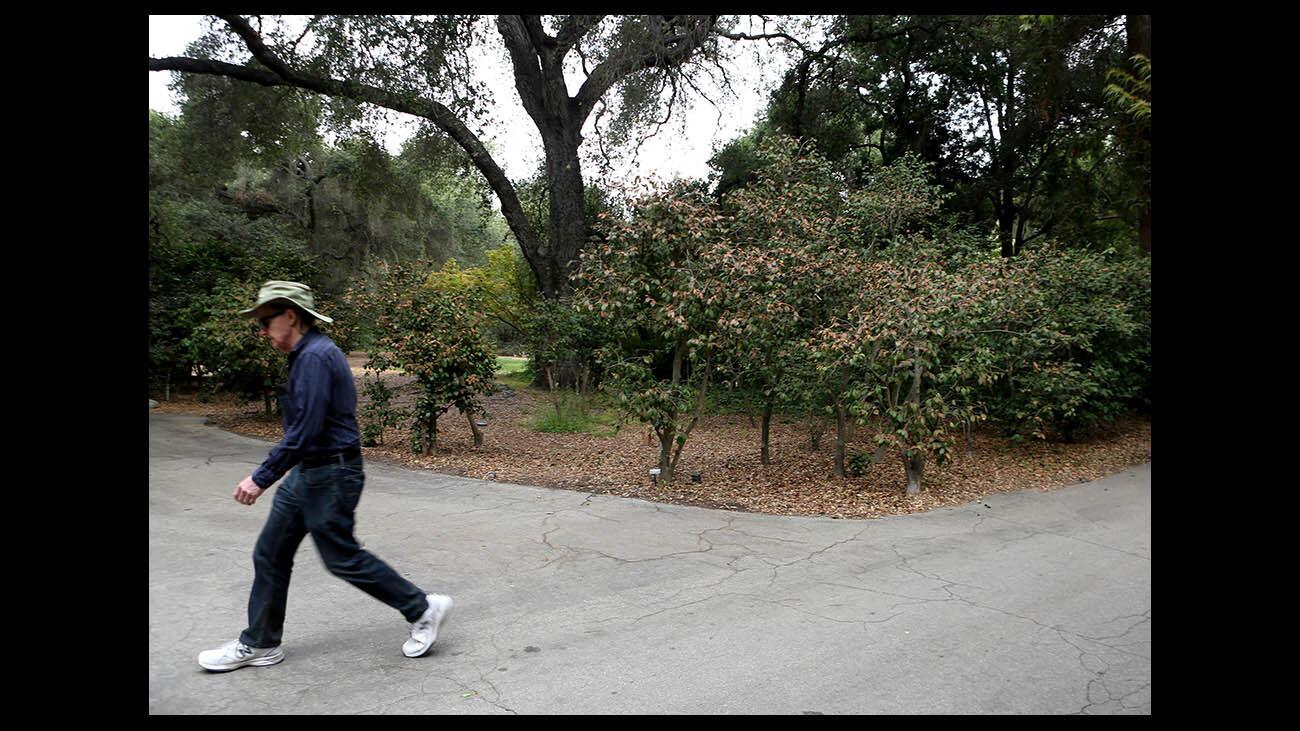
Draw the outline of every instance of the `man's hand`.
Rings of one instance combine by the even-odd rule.
[[[235,488],[233,496],[236,501],[245,505],[253,505],[258,498],[264,491],[262,488],[258,487],[250,475],[242,480]]]

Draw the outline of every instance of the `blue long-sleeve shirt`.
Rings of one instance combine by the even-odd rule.
[[[361,445],[356,416],[356,391],[353,376],[344,354],[330,338],[312,328],[300,340],[289,355],[289,377],[280,401],[284,430],[284,436],[253,474],[251,479],[265,490],[306,457],[330,454]]]

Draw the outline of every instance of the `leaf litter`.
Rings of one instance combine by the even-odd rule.
[[[953,457],[941,466],[927,460],[921,494],[905,496],[906,479],[901,459],[889,455],[857,477],[833,476],[834,432],[832,423],[814,450],[803,419],[772,417],[769,465],[760,464],[760,421],[742,414],[705,415],[689,437],[672,483],[652,483],[648,470],[657,466],[659,445],[635,422],[610,433],[541,433],[530,428],[535,416],[554,407],[545,391],[506,388],[487,398],[483,446],[475,448],[466,418],[453,409],[438,420],[438,453],[428,456],[411,452],[405,428],[386,431],[383,445],[363,448],[364,459],[394,463],[409,468],[505,483],[547,487],[666,503],[755,513],[859,519],[914,513],[977,502],[990,494],[1029,489],[1050,490],[1098,479],[1151,460],[1150,417],[1133,415],[1070,443],[1046,441],[1015,441],[982,424],[972,430],[972,455],[967,457],[965,439],[960,435],[952,447]],[[173,400],[159,404],[159,412],[199,414],[227,431],[274,442],[283,434],[278,415],[267,416],[261,403],[239,403],[233,397],[217,395],[204,402],[191,394],[173,394]],[[384,378],[395,391],[397,406],[409,406],[415,395],[411,377],[388,373]],[[871,432],[859,426],[850,438],[849,449],[872,449]],[[698,471],[701,482],[690,479]]]

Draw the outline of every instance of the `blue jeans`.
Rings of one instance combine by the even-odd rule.
[[[289,586],[295,554],[304,537],[310,532],[328,571],[402,613],[408,622],[416,622],[427,608],[426,593],[398,574],[384,562],[360,547],[353,535],[355,510],[360,499],[365,479],[360,456],[349,460],[339,457],[336,462],[308,468],[294,467],[277,489],[269,515],[254,550],[255,577],[248,605],[249,626],[240,634],[240,640],[250,647],[265,648],[278,646],[281,642]]]

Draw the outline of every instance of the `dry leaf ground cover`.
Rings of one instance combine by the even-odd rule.
[[[1150,460],[1150,420],[1144,417],[1126,418],[1105,431],[1080,438],[1076,443],[1014,442],[983,426],[973,430],[973,456],[967,458],[964,441],[955,446],[956,458],[944,465],[927,464],[924,492],[911,498],[904,495],[905,478],[901,461],[891,456],[872,466],[860,477],[839,478],[832,475],[833,428],[824,433],[819,449],[812,449],[806,425],[800,420],[772,418],[770,465],[760,464],[758,422],[744,415],[704,416],[685,446],[674,484],[652,484],[647,471],[658,463],[658,443],[648,443],[644,429],[633,422],[618,430],[598,428],[597,433],[556,434],[536,432],[531,426],[536,416],[553,407],[549,395],[532,389],[508,388],[488,398],[483,447],[474,447],[467,420],[454,410],[439,420],[439,452],[431,457],[411,453],[404,428],[387,432],[384,445],[364,448],[365,459],[389,461],[408,467],[483,479],[645,499],[651,501],[774,514],[864,518],[916,512],[973,502],[993,493],[1032,488],[1046,490],[1097,479]],[[204,403],[194,395],[175,395],[157,411],[204,415],[217,426],[239,434],[275,441],[282,435],[278,416],[265,416],[262,403],[240,404],[230,397],[216,397]],[[409,406],[415,393],[409,377],[391,372],[384,377],[396,391],[397,406]],[[871,435],[864,430],[850,447],[866,448]],[[359,381],[365,357],[349,357]],[[701,482],[691,481],[692,472],[700,473]]]

